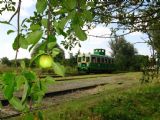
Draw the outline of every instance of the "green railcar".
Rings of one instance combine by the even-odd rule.
[[[79,54],[77,58],[78,70],[78,71],[93,72],[111,72],[115,69],[114,62],[113,58],[106,55],[105,54],[105,50],[103,49],[94,49],[94,54],[86,54],[82,53],[84,54]]]

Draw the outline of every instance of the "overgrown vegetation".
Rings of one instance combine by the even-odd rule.
[[[100,119],[105,120],[138,120],[142,119],[151,120],[158,120],[160,117],[160,102],[159,104],[160,96],[160,84],[156,84],[152,85],[148,85],[144,86],[143,87],[136,90],[131,90],[133,91],[123,93],[119,95],[118,94],[112,95],[105,99],[98,105],[94,108],[93,109],[93,113],[94,113],[99,116],[100,116]]]
[[[110,47],[112,51],[112,57],[114,57],[114,62],[116,66],[116,70],[119,71],[141,71],[143,67],[147,66],[147,65],[149,61],[149,57],[147,56],[142,55],[138,55],[138,53],[136,49],[135,50],[134,45],[128,42],[127,41],[124,37],[117,37],[113,39],[109,42]]]
[[[158,84],[152,83],[154,84],[149,84],[143,85],[138,87],[138,86],[135,87],[130,90],[124,89],[120,91],[117,89],[113,88],[109,90],[103,92],[99,94],[94,95],[81,98],[80,99],[66,102],[62,102],[59,106],[54,106],[48,109],[43,111],[44,117],[45,117],[49,120],[139,120],[143,119],[150,120],[159,120],[160,116],[160,105],[159,101],[160,97],[160,86],[159,82]]]

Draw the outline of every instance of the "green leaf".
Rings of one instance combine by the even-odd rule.
[[[27,80],[31,83],[35,81],[37,78],[35,73],[31,71],[24,71],[23,70],[22,75],[24,75]]]
[[[23,104],[27,97],[28,92],[29,88],[29,85],[26,79],[24,86],[24,90],[23,91],[21,103]]]
[[[33,24],[30,26],[30,30],[34,31],[42,29],[41,28],[41,26],[37,24]]]
[[[86,10],[83,12],[83,16],[85,19],[86,20],[90,22],[92,21],[93,17],[91,12]]]
[[[46,29],[48,25],[48,19],[44,19],[44,17],[41,21],[42,24]]]
[[[51,84],[55,83],[55,79],[54,81],[53,77],[48,76],[41,81],[45,81],[47,84]]]
[[[23,59],[20,63],[21,68],[24,69],[25,69],[26,65],[25,67],[25,63]]]
[[[14,41],[12,45],[12,48],[15,50],[19,49],[19,43],[18,36],[17,36]]]
[[[73,12],[71,13],[72,17],[72,24],[75,25],[82,25],[83,21],[83,19],[81,17],[81,13],[75,13]]]
[[[60,22],[58,23],[58,27],[63,30],[65,25],[66,25],[66,24],[68,20],[67,18],[62,18]]]
[[[42,90],[41,89],[40,85],[41,87],[40,82],[36,82],[38,83],[33,84],[31,88],[31,96],[34,101],[40,102],[45,94],[46,93]],[[45,85],[45,87],[46,87],[46,86]]]
[[[57,48],[53,48],[52,51],[52,56],[54,57],[60,53],[60,49]]]
[[[26,39],[22,36],[20,36],[19,39],[19,44],[21,48],[26,49],[28,48],[28,43]]]
[[[65,6],[66,9],[71,10],[75,8],[77,3],[76,0],[63,0],[63,4],[62,2],[63,6]]]
[[[9,84],[11,85],[7,85],[4,89],[4,97],[9,100],[13,97],[14,88],[14,84]],[[11,83],[12,83],[12,82],[11,81]]]
[[[48,42],[56,42],[56,37],[52,35],[49,35],[48,40]]]
[[[25,106],[23,106],[18,98],[14,97],[13,96],[11,100],[9,100],[9,103],[16,109],[20,111],[24,110],[25,108]]]
[[[53,7],[57,6],[58,2],[59,1],[53,0],[50,1],[50,2]]]
[[[20,89],[24,83],[25,83],[26,79],[23,75],[20,75],[16,76],[15,80],[16,78],[16,89],[19,90],[20,90]]]
[[[47,6],[47,0],[37,0],[36,7],[38,13],[43,13]]]
[[[72,25],[73,30],[74,28],[75,34],[81,41],[82,39],[82,41],[87,39],[87,35],[86,34],[81,28],[79,25]]]
[[[51,49],[56,46],[57,43],[55,42],[50,42],[50,44],[49,42],[47,46],[49,50],[50,49]]]
[[[7,73],[6,74],[5,73],[3,77],[4,87],[3,89],[4,97],[9,100],[13,97],[13,95],[15,84],[15,75],[11,73]]]
[[[16,32],[13,30],[8,30],[7,32],[8,36],[10,33]]]
[[[60,65],[59,63],[53,62],[53,68],[55,73],[61,76],[64,76],[65,72],[65,70],[64,66]]]
[[[53,77],[47,76],[47,77],[40,80],[41,89],[45,94],[47,91],[47,86],[52,84],[55,83],[55,79],[54,81]]]
[[[32,44],[36,44],[41,38],[43,34],[43,31],[39,30],[37,31],[36,31],[29,33],[29,34],[26,39],[29,45]]]
[[[41,51],[39,50],[43,51],[43,54],[45,50],[48,42],[47,40],[46,40],[41,43],[43,44],[40,44],[38,50]]]
[[[4,24],[11,25],[8,21],[0,21],[0,23]]]
[[[4,73],[2,77],[3,82],[5,85],[9,85],[11,81],[14,81],[15,77],[16,76],[12,73]]]

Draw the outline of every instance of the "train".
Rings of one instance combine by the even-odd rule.
[[[110,73],[115,70],[114,60],[115,59],[111,57],[107,55],[106,56],[106,52],[105,49],[94,49],[94,50],[93,54],[89,53],[84,54],[86,53],[84,53],[78,54],[77,59],[77,64],[79,73],[80,72],[95,73],[102,73],[106,72]]]

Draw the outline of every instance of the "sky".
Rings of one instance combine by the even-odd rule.
[[[93,53],[93,49],[97,48],[101,48],[106,49],[106,54],[109,55],[110,55],[111,51],[109,47],[108,41],[110,41],[110,38],[100,38],[96,37],[88,36],[88,39],[86,41],[80,42],[81,44],[81,48],[77,46],[70,51],[69,50],[65,50],[63,46],[63,45],[60,44],[63,39],[63,37],[61,36],[59,37],[58,38],[58,44],[64,49],[65,53],[66,58],[70,57],[69,56],[69,52],[70,53],[76,54],[80,49],[80,52],[85,53],[89,53],[87,52]],[[10,29],[16,29],[12,26],[11,26],[0,24],[0,58],[6,57],[10,59],[14,59],[15,57],[15,52],[12,48],[12,44],[16,35],[16,33],[15,33],[8,35],[7,36],[7,31]],[[135,32],[125,36],[125,38],[128,42],[133,43],[139,54],[146,55],[151,55],[150,47],[147,46],[147,44],[141,44],[143,43],[138,44],[134,44],[134,43],[139,42],[143,42],[143,39],[146,39],[147,36],[139,32]],[[25,18],[30,16],[33,15],[33,12],[35,8],[35,4],[36,0],[22,0],[21,19],[22,20]],[[93,35],[97,36],[106,35],[108,37],[111,32],[109,28],[104,26],[105,25],[99,25],[93,29],[89,31],[89,35]],[[23,49],[19,49],[18,58],[30,58],[30,54],[28,51],[28,50]],[[9,19],[11,17],[13,13],[10,13],[6,12],[1,15],[0,16],[0,21]],[[16,19],[13,19],[13,20],[12,24],[15,25]],[[15,0],[13,1],[18,1],[16,0]]]

